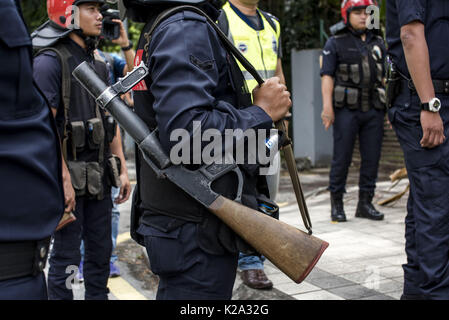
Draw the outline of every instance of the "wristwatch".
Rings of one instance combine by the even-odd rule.
[[[439,111],[441,107],[441,101],[437,98],[432,98],[429,103],[422,103],[421,105],[421,109],[425,111],[435,112],[435,113]]]
[[[120,48],[124,51],[127,51],[133,48],[133,44],[131,40],[129,40],[129,45],[126,47],[124,47]]]

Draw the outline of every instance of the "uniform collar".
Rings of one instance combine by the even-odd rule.
[[[261,31],[257,29],[248,17],[243,13],[229,1],[228,2],[230,6],[239,17],[249,26],[253,29],[257,31]],[[264,30],[264,24],[263,19],[262,19],[258,9],[257,10],[257,14],[261,22],[261,30]]]
[[[218,21],[217,20],[220,14],[220,11],[210,3],[208,2],[207,2],[198,7],[201,9],[214,21]]]
[[[370,30],[367,30],[365,34],[366,34],[366,40],[364,41],[362,41],[361,36],[349,28],[348,29],[347,28],[349,34],[350,33],[353,37],[362,42],[364,42],[369,43],[372,39],[374,35]]]

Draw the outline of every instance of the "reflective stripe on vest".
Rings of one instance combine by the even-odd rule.
[[[267,79],[275,75],[278,59],[278,52],[280,33],[280,27],[279,22],[273,19],[278,29],[274,30],[262,14],[259,14],[263,22],[264,29],[258,31],[249,26],[245,21],[243,21],[231,7],[228,1],[223,7],[229,23],[229,32],[235,45],[241,52],[253,65],[263,79]],[[243,73],[250,93],[258,85],[256,80],[238,63]]]

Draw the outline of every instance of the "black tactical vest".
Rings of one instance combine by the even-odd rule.
[[[385,93],[382,82],[384,75],[385,48],[383,38],[374,34],[368,42],[363,43],[354,35],[348,31],[341,34],[336,35],[335,39],[338,63],[335,77],[334,94],[334,106],[338,108],[346,106],[350,109],[360,109],[365,112],[372,108],[384,110],[385,106]],[[366,46],[366,50],[362,50],[361,46]],[[367,35],[367,42],[370,37]]]
[[[165,231],[169,231],[187,222],[193,222],[198,224],[198,241],[201,248],[211,254],[222,254],[226,251],[236,253],[240,251],[245,252],[252,252],[251,248],[214,215],[178,187],[167,179],[158,179],[153,171],[143,159],[141,153],[137,150],[136,167],[138,184],[133,199],[133,209],[131,227],[131,233],[135,239],[140,237],[134,232],[139,223],[144,223]],[[240,166],[244,179],[242,199],[243,204],[258,211],[258,197],[265,195],[265,199],[269,195],[265,176],[258,176],[258,165]],[[240,109],[252,105],[251,96],[247,90],[244,78],[234,58],[228,53],[229,72],[227,81],[231,84],[235,93],[233,105]],[[144,91],[134,91],[134,101],[135,111],[138,116],[153,130],[157,125],[153,108],[154,98],[149,90]],[[230,173],[222,177],[213,183],[213,190],[227,198],[234,199],[237,188],[237,180],[234,174]],[[144,26],[136,51],[143,50],[142,61],[148,62],[144,47],[147,42],[144,35],[152,27],[154,19]],[[152,78],[148,77],[145,80],[146,87],[150,88]],[[199,168],[192,165],[190,169]],[[144,243],[140,240],[136,240],[141,244]]]
[[[105,63],[96,59],[66,38],[61,40],[51,48],[40,49],[39,54],[47,50],[55,52],[60,62],[62,71],[61,82],[61,100],[56,116],[56,124],[63,144],[64,154],[71,175],[72,183],[77,196],[85,196],[89,198],[103,199],[105,194],[109,193],[110,181],[108,175],[108,160],[111,155],[109,144],[111,140],[111,133],[107,134],[105,129],[107,125],[104,110],[99,107],[90,95],[72,75],[73,70],[84,61],[88,61],[105,83],[109,83],[109,74]]]

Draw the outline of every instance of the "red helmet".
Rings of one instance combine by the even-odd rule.
[[[357,8],[365,8],[371,5],[379,6],[378,5],[377,0],[343,0],[341,6],[341,13],[344,23],[347,24],[348,22],[349,13],[353,10]]]
[[[78,5],[84,3],[97,3],[104,4],[106,0],[47,0],[47,12],[49,19],[61,27],[67,29],[72,23],[72,19],[67,19],[73,14],[72,7],[74,5]]]

